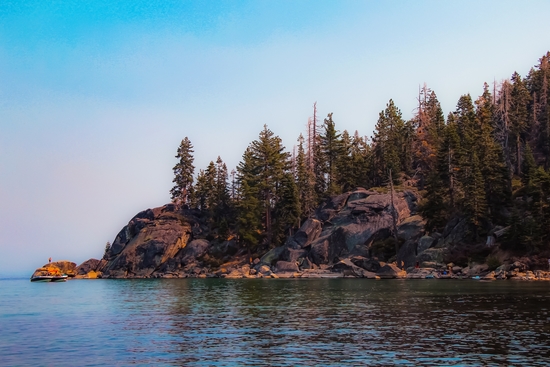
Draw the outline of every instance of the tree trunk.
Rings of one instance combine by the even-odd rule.
[[[391,210],[392,218],[392,224],[393,234],[395,242],[395,246],[396,254],[396,256],[399,250],[399,246],[397,234],[397,225],[396,210],[394,204],[394,189],[393,184],[392,173],[391,169],[389,169],[390,191]]]

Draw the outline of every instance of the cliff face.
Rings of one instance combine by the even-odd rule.
[[[189,262],[202,255],[209,245],[207,241],[196,243],[191,242],[191,237],[201,233],[203,229],[198,219],[191,214],[178,211],[172,203],[162,207],[146,210],[137,214],[119,233],[110,248],[105,254],[103,264],[96,269],[101,271],[103,277],[112,278],[124,278],[129,277],[133,278],[150,277],[160,274],[179,270]]]

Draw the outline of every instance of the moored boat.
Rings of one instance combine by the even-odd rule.
[[[68,276],[64,274],[62,275],[39,275],[31,277],[30,281],[33,282],[63,282],[67,281]]]

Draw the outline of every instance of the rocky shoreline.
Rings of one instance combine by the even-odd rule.
[[[375,272],[359,267],[353,263],[365,260],[357,257],[352,259],[346,259],[332,266],[324,266],[314,269],[295,270],[285,266],[286,265],[273,268],[262,263],[258,257],[251,264],[244,263],[244,259],[238,260],[222,265],[218,270],[211,272],[203,268],[196,268],[187,273],[173,273],[157,274],[151,277],[132,277],[132,279],[161,278],[171,279],[184,278],[214,278],[237,279],[280,279],[345,278],[385,279],[456,279],[497,280],[550,281],[550,271],[535,270],[535,271],[526,270],[525,265],[519,262],[509,265],[504,265],[489,272],[486,264],[463,268],[449,264],[449,272],[431,268],[418,268],[403,270],[393,264],[380,263],[380,269]],[[74,262],[66,261],[59,261],[43,265],[34,272],[33,276],[42,274],[46,272],[56,271],[68,275],[70,279],[109,279],[99,271],[92,268],[101,264],[100,260],[91,259],[78,266]]]
[[[394,194],[395,217],[392,216],[391,198],[388,192],[358,189],[330,198],[280,247],[256,249],[254,253],[240,246],[234,238],[220,239],[209,226],[206,218],[200,211],[177,207],[171,204],[138,213],[118,234],[112,244],[106,248],[102,259],[90,259],[79,265],[68,262],[47,264],[43,268],[56,265],[72,278],[80,279],[113,278],[224,278],[228,279],[249,278],[333,278],[346,277],[376,279],[413,279],[550,280],[550,272],[546,270],[547,258],[518,258],[500,251],[495,244],[496,235],[489,241],[475,245],[475,254],[484,261],[474,261],[470,258],[448,255],[465,248],[462,238],[466,224],[458,219],[450,222],[442,233],[426,233],[424,219],[417,214],[418,192],[413,188],[400,190]],[[391,236],[394,219],[397,236]],[[502,228],[495,227],[494,233],[502,233]]]

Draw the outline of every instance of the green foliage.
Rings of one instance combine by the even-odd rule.
[[[396,185],[400,172],[407,171],[408,167],[404,167],[404,163],[408,161],[404,154],[408,150],[407,145],[411,143],[409,131],[410,127],[406,126],[399,109],[395,106],[394,101],[390,99],[385,110],[381,111],[375,129],[373,138],[371,179],[374,185],[381,185],[386,181],[387,173],[391,168]]]
[[[395,186],[401,182],[407,191],[415,182],[424,194],[418,209],[427,221],[427,229],[441,231],[451,218],[468,219],[469,238],[455,249],[465,259],[488,260],[485,248],[473,248],[483,242],[483,236],[496,225],[508,225],[509,229],[504,238],[504,247],[521,253],[550,251],[550,92],[548,88],[550,72],[548,51],[524,79],[516,72],[491,93],[488,84],[484,84],[482,94],[473,102],[470,95],[461,96],[454,111],[445,119],[435,92],[425,87],[420,91],[418,109],[412,120],[406,122],[391,98],[379,115],[370,143],[357,132],[352,136],[345,130],[340,134],[330,113],[320,127],[309,124],[307,144],[300,135],[296,156],[291,160],[280,139],[266,126],[244,152],[230,189],[228,185],[228,170],[220,157],[199,171],[193,187],[193,147],[186,137],[178,149],[172,200],[177,203],[190,204],[202,211],[220,240],[237,235],[238,242],[252,251],[257,251],[283,243],[304,218],[312,215],[320,201],[330,196],[362,187],[381,193],[387,193],[388,171],[392,170]],[[386,260],[395,254],[395,243],[389,239],[373,243],[373,250]]]
[[[192,150],[193,146],[186,136],[181,142],[176,155],[178,162],[173,169],[175,177],[174,177],[173,181],[176,185],[170,190],[172,201],[174,202],[183,204],[187,204],[188,202],[193,181],[194,168],[193,164],[194,158],[192,154],[194,151]]]
[[[502,265],[502,264],[499,258],[493,255],[489,255],[486,259],[485,262],[488,266],[489,271],[490,270],[494,270],[500,266]]]
[[[372,255],[378,257],[380,260],[385,261],[389,260],[392,257],[396,255],[396,241],[394,237],[390,236],[383,240],[378,240],[374,242],[371,246],[371,251]]]
[[[260,233],[264,233],[269,241],[273,241],[274,234],[272,227],[274,222],[273,213],[281,197],[281,191],[284,186],[282,182],[290,167],[289,154],[285,152],[280,138],[264,125],[264,129],[260,132],[258,140],[253,141],[248,147],[238,168],[239,175],[238,179],[240,187],[239,193],[240,199],[238,214],[238,227],[239,239],[250,248],[254,247],[258,242]],[[263,227],[259,224],[263,220]]]

